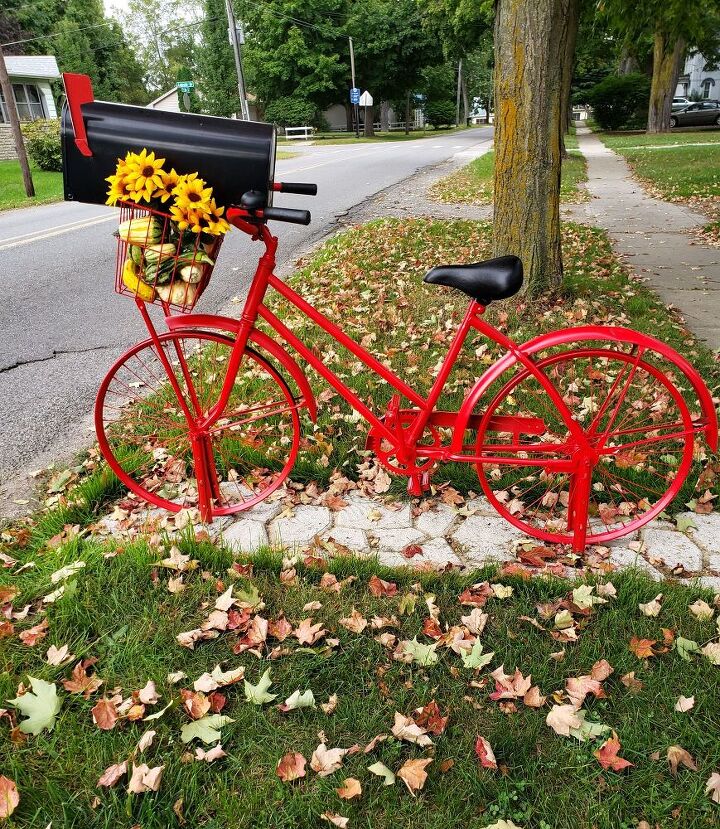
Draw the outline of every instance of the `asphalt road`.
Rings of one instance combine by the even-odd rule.
[[[147,333],[134,303],[113,293],[115,243],[112,234],[118,211],[100,206],[60,203],[0,213],[0,494],[10,501],[17,499],[28,473],[58,458],[67,458],[91,440],[90,415],[99,383],[115,358]],[[279,270],[287,266],[312,243],[332,231],[338,218],[370,197],[422,169],[458,154],[481,154],[490,144],[492,129],[481,128],[419,140],[378,144],[307,146],[299,148],[300,156],[277,162],[277,180],[317,182],[319,195],[314,198],[276,194],[275,206],[311,208],[313,223],[307,227],[275,223],[272,228],[280,240],[278,255]],[[239,233],[228,234],[210,284],[197,308],[205,312],[216,312],[236,296],[244,294],[258,255],[257,246]],[[0,503],[0,516],[13,511]]]

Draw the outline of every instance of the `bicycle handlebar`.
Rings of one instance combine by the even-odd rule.
[[[309,183],[301,183],[273,182],[272,187],[273,191],[287,193],[313,196],[317,195],[317,184]]]
[[[268,219],[303,225],[309,225],[311,221],[311,215],[309,211],[277,207],[269,207],[256,211],[256,214],[259,218]]]

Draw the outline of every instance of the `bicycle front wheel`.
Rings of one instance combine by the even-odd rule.
[[[633,348],[628,351],[588,347],[554,354],[538,360],[536,365],[554,385],[598,458],[581,482],[579,473],[553,468],[554,461],[571,462],[581,449],[541,384],[527,369],[520,369],[497,393],[484,414],[478,434],[478,454],[494,458],[492,462],[477,464],[481,485],[490,502],[507,520],[530,535],[549,542],[572,543],[578,510],[585,515],[584,542],[601,543],[631,533],[660,513],[679,492],[692,466],[695,429],[687,404],[667,373],[652,363],[652,355]],[[534,434],[503,430],[519,417],[521,423],[535,424]]]
[[[100,448],[114,472],[131,491],[152,504],[174,512],[199,505],[198,474],[205,476],[204,487],[208,493],[211,516],[228,515],[251,507],[276,490],[287,477],[295,461],[300,441],[299,404],[281,374],[265,359],[251,348],[245,351],[228,403],[216,422],[206,430],[198,430],[198,425],[219,399],[234,342],[231,337],[204,331],[181,331],[159,335],[160,349],[151,339],[136,345],[118,360],[103,381],[96,400],[95,421]],[[198,433],[203,454],[202,471],[198,467]]]

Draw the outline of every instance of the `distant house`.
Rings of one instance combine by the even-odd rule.
[[[34,56],[5,56],[5,62],[12,86],[17,110],[20,120],[25,121],[57,117],[57,113],[51,87],[51,81],[59,78],[60,74],[55,57],[50,55]],[[0,159],[16,158],[16,153],[10,129],[7,104],[0,90]]]
[[[147,107],[164,111],[173,112],[181,112],[179,101],[177,88],[174,87],[162,94],[148,104]],[[255,97],[252,93],[248,93],[247,96],[248,107],[251,120],[261,120],[258,116]]]
[[[720,99],[720,69],[708,63],[701,53],[696,53],[686,59],[684,69],[679,78],[675,94],[677,96],[707,99]]]

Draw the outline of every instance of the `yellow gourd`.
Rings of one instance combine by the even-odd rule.
[[[155,297],[155,289],[141,280],[138,274],[138,268],[134,261],[127,259],[123,269],[122,280],[125,286],[139,298],[144,301],[149,302],[153,301]]]

